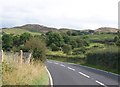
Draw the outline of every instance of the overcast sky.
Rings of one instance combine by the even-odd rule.
[[[113,27],[117,28],[118,26],[118,1],[120,0],[0,0],[0,27],[12,27],[20,25],[29,24],[38,24],[47,26],[51,27],[62,28],[84,29],[95,29],[101,27]]]

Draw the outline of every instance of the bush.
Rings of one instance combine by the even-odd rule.
[[[87,59],[86,63],[90,64],[103,66],[109,68],[113,69],[117,69],[118,71],[118,66],[120,66],[120,63],[117,62],[120,62],[120,60],[118,58],[118,54],[120,54],[119,50],[118,52],[118,47],[109,47],[105,49],[101,49],[97,48],[93,50],[90,50],[92,51],[87,54]]]
[[[64,44],[62,48],[63,52],[67,54],[71,54],[72,49],[71,45]]]
[[[9,34],[4,34],[2,37],[2,49],[6,51],[10,51],[12,49],[13,43],[13,36]]]
[[[59,51],[61,49],[53,43],[50,45],[50,47],[52,50],[53,51]]]
[[[86,51],[85,47],[81,47],[83,48],[73,50],[73,55],[77,55],[86,53],[85,49]]]
[[[30,50],[28,51],[33,52],[33,56],[35,60],[38,60],[45,61],[46,57],[45,58],[46,52],[46,46],[44,42],[43,43],[43,39],[42,41],[41,39],[37,37],[34,37],[30,39],[31,40],[26,41],[25,46],[24,45],[25,50]]]

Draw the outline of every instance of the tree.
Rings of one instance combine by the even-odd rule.
[[[44,62],[46,58],[45,56],[46,54],[46,47],[45,42],[42,42],[44,41],[37,37],[33,37],[28,40],[26,42],[24,46],[24,48],[28,50],[33,53],[33,58],[36,60],[40,60]]]
[[[71,45],[65,44],[64,44],[62,48],[63,52],[67,54],[71,54],[72,49]]]
[[[23,33],[20,37],[20,43],[22,44],[26,44],[24,43],[32,37],[31,34],[27,33]]]
[[[64,40],[64,43],[67,44],[70,42],[70,39],[68,35],[67,34],[63,34],[62,36]]]
[[[70,37],[72,35],[72,31],[70,29],[68,32],[67,30],[67,33]]]
[[[56,46],[61,47],[64,41],[62,36],[58,33],[54,32],[49,32],[45,35],[47,35],[47,46],[50,46],[53,42]]]
[[[17,47],[21,45],[20,41],[20,37],[18,36],[14,36],[13,39],[13,46]]]
[[[73,46],[72,47],[72,49],[77,48],[77,42],[74,40],[70,40],[69,45]]]
[[[13,36],[9,34],[4,34],[2,37],[2,46],[3,50],[10,51],[12,49],[13,43]]]

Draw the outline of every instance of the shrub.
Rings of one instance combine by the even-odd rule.
[[[64,44],[62,48],[63,52],[67,54],[71,54],[72,49],[71,45]]]
[[[120,64],[117,62],[120,62],[120,60],[118,58],[118,54],[120,54],[119,50],[118,52],[118,47],[109,47],[105,49],[101,49],[97,48],[93,50],[90,50],[92,51],[88,53],[87,56],[87,61],[85,61],[89,64],[98,65],[108,67],[106,68],[118,69],[118,65],[119,66],[120,66],[120,65],[117,64]]]
[[[31,52],[33,52],[33,56],[35,60],[38,60],[45,61],[46,58],[45,57],[46,53],[45,55],[46,51],[46,46],[44,42],[43,43],[43,39],[42,41],[41,39],[37,37],[34,37],[30,39],[31,40],[26,41],[24,48],[25,48]]]
[[[59,51],[61,49],[53,43],[50,45],[50,47],[52,50],[53,51]]]
[[[73,55],[83,54],[86,53],[85,49],[86,51],[85,47],[81,47],[83,48],[73,50]]]
[[[3,50],[8,51],[10,51],[12,49],[13,43],[13,36],[9,34],[4,34],[2,37],[2,46]]]

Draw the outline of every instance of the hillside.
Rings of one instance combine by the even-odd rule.
[[[95,32],[100,32],[103,33],[101,32],[109,33],[107,32],[115,33],[119,30],[118,29],[109,27],[103,27],[96,29]]]
[[[59,32],[64,32],[64,33],[70,30],[73,31],[74,31],[81,32],[79,31],[83,32],[92,33],[96,32],[103,33],[115,33],[120,29],[108,27],[102,27],[95,30],[88,29],[82,30],[78,30],[65,28],[56,29],[58,28],[47,27],[42,25],[36,24],[25,24],[27,25],[12,27],[14,28],[3,28],[3,31],[10,33],[13,33],[14,35],[14,31],[16,33],[25,32],[33,32],[38,34],[39,33],[45,33],[50,31]],[[20,32],[19,31],[20,28]]]
[[[15,27],[13,28],[19,28],[27,30],[34,32],[38,32],[45,33],[49,31],[57,31],[57,29],[56,28],[52,28],[40,25],[36,24],[26,24],[26,25]]]
[[[2,29],[2,31],[8,34],[20,35],[26,32],[31,34],[34,35],[41,35],[41,33],[33,32],[31,32],[27,30],[19,28],[10,28],[6,29]]]

